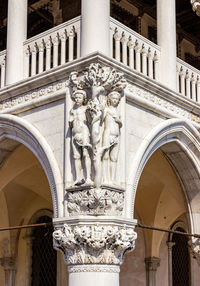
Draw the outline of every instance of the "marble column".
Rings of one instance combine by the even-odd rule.
[[[67,219],[63,222],[58,219],[54,219],[55,230],[53,234],[54,242],[54,248],[63,252],[66,264],[68,265],[69,281],[69,286],[103,286],[119,286],[119,279],[120,265],[122,264],[124,256],[127,250],[133,250],[135,246],[135,240],[137,236],[134,230],[135,222],[125,221],[118,219],[108,219],[104,218],[90,217],[91,218],[79,219]]]
[[[168,250],[168,285],[171,286],[173,285],[172,274],[172,248],[175,244],[174,242],[170,241],[167,242]]]
[[[157,269],[160,265],[160,259],[156,257],[147,257],[149,258],[145,258],[146,271],[146,275],[147,279],[146,278],[147,284],[147,286],[156,286],[156,273]]]
[[[26,39],[27,33],[27,0],[8,0],[8,13],[7,36],[7,49],[6,72],[6,85],[12,84],[23,79],[23,60],[24,54],[23,47],[23,43]]]
[[[15,258],[11,257],[4,257],[0,259],[0,265],[3,267],[5,275],[5,282],[4,286],[13,286],[15,285],[15,281],[16,267]]]
[[[176,91],[176,79],[177,81],[176,72],[176,17],[175,0],[168,0],[167,2],[162,0],[157,0],[157,34],[158,44],[161,48],[160,65],[160,80],[162,84],[175,91]]]
[[[109,25],[110,19],[110,0],[82,0],[81,14],[82,14],[81,49],[81,56],[85,56],[91,53],[98,51],[108,56],[109,56],[109,51],[110,35],[109,37],[110,29]]]

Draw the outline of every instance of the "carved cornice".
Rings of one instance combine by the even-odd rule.
[[[101,265],[97,264],[91,265],[92,264],[88,265],[77,265],[69,266],[68,268],[68,272],[70,273],[87,272],[104,272],[115,273],[119,273],[120,271],[120,267],[116,265]]]
[[[76,226],[72,225],[64,224],[63,226],[57,227],[53,234],[54,244],[54,248],[58,249],[64,253],[65,261],[67,265],[97,264],[118,265],[122,264],[125,253],[134,249],[137,235],[134,231],[134,227],[123,225],[107,225],[103,224],[81,225]]]

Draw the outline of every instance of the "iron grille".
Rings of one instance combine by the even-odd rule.
[[[53,226],[48,226],[46,227],[41,227],[35,228],[33,234],[34,238],[32,248],[32,282],[31,286],[56,286],[56,269],[57,265],[56,261],[57,257],[56,256],[56,252],[53,248],[52,234],[53,230]],[[43,216],[38,219],[36,223],[51,222],[51,218],[47,216]]]
[[[172,266],[173,282],[173,286],[190,286],[190,263],[188,247],[188,241],[187,237],[181,235],[175,234],[173,234],[172,239],[172,241],[176,243],[175,244],[172,249]],[[177,228],[176,231],[180,231],[184,232],[185,231],[181,228]]]

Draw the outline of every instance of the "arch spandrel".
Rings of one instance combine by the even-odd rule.
[[[149,159],[156,150],[161,149],[165,156],[173,167],[176,174],[180,181],[183,190],[185,194],[185,199],[187,203],[191,226],[191,231],[196,232],[200,232],[198,229],[197,219],[200,215],[200,208],[198,202],[200,202],[200,187],[199,183],[200,175],[200,136],[198,131],[190,122],[179,119],[169,119],[159,125],[150,132],[143,141],[133,161],[130,171],[127,184],[126,209],[126,214],[128,217],[132,217],[134,208],[136,191],[138,187],[138,183],[144,168]]]
[[[54,217],[63,217],[63,184],[61,174],[52,150],[51,149],[46,140],[35,127],[25,120],[16,116],[12,115],[0,115],[0,138],[8,138],[16,141],[26,146],[36,157],[39,161],[47,177],[49,184],[51,192],[52,198],[53,203]]]

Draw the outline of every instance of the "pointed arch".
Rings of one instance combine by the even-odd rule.
[[[38,130],[30,123],[23,119],[13,115],[2,114],[0,117],[0,141],[4,138],[8,138],[16,141],[26,146],[29,150],[33,152],[36,157],[39,161],[43,168],[48,180],[51,192],[52,198],[53,203],[54,217],[58,217],[63,216],[63,184],[61,174],[57,162],[55,158],[52,150],[46,140]]]
[[[175,168],[180,179],[185,192],[185,196],[188,206],[188,210],[190,215],[191,225],[191,231],[196,232],[199,227],[198,222],[200,215],[197,204],[199,199],[200,201],[200,188],[199,184],[200,176],[200,135],[196,128],[187,120],[175,119],[170,119],[163,122],[154,128],[144,139],[133,161],[128,178],[126,198],[126,216],[131,217],[133,216],[135,197],[139,180],[143,170],[148,160],[155,151],[160,148],[167,157]],[[185,163],[188,172],[184,174],[180,167],[179,160]],[[188,184],[187,181],[188,177],[193,179],[193,184]],[[169,150],[173,145],[175,156],[171,155],[173,154]],[[194,195],[196,199],[193,199]]]

